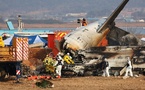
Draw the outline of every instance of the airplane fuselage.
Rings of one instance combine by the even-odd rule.
[[[87,25],[88,26],[83,26],[78,28],[74,31],[73,31],[66,36],[65,35],[64,40],[63,49],[70,49],[75,51],[81,49],[79,50],[84,50],[90,48],[90,47],[94,47],[98,46],[101,41],[107,35],[112,27],[115,26],[114,21],[121,11],[125,6],[129,0],[126,0],[122,1],[122,2],[106,20],[106,21],[101,24],[100,24],[97,22],[92,23]]]
[[[65,46],[67,47],[65,48],[70,48],[74,50],[80,50],[78,49],[84,50],[89,48],[90,47],[96,47],[104,37],[108,34],[109,30],[109,29],[104,30],[103,32],[99,33],[97,31],[99,27],[99,26],[98,22],[93,22],[95,23],[92,23],[86,26],[82,26],[78,28],[74,31],[65,36],[64,40],[65,39],[64,47]]]

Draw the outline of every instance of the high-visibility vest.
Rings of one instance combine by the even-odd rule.
[[[46,57],[43,62],[44,62],[45,65],[53,65],[54,64],[54,60],[50,57]]]
[[[64,60],[65,61],[69,64],[74,64],[74,62],[70,56],[66,54],[63,58]]]

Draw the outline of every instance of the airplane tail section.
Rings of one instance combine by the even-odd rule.
[[[99,32],[99,33],[106,29],[106,28],[110,28],[110,27],[113,23],[115,19],[119,14],[121,11],[125,6],[129,0],[124,0],[116,9],[110,16],[103,24],[100,28],[99,27],[97,31]]]
[[[14,28],[14,27],[11,21],[7,21],[6,23],[9,29],[9,30],[13,30]]]

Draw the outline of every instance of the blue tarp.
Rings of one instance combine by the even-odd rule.
[[[31,44],[39,43],[43,42],[45,46],[47,43],[47,41],[38,35],[26,36],[22,36],[14,34],[14,35],[9,38],[8,37],[5,41],[4,39],[4,44],[8,46],[11,46],[12,45],[12,41],[14,37],[27,37],[29,39],[28,43]]]

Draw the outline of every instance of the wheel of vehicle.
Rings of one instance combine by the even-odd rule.
[[[0,80],[1,80],[5,79],[6,73],[4,69],[2,68],[0,68]]]

